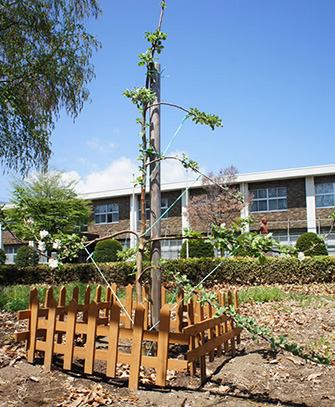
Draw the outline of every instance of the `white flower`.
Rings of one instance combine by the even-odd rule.
[[[46,250],[46,246],[44,242],[40,241],[38,241],[38,250],[42,252],[44,252]]]
[[[301,261],[305,259],[305,256],[303,252],[299,252],[298,255],[298,260]]]
[[[27,220],[27,224],[33,224],[34,222],[32,218],[30,218]]]
[[[53,244],[53,249],[59,250],[60,248],[61,243],[60,239],[55,239],[54,243]]]
[[[58,267],[58,260],[53,258],[50,258],[48,262],[48,264],[50,268],[54,268]]]
[[[49,232],[45,230],[41,230],[39,233],[42,240],[43,239],[50,234],[49,233]]]

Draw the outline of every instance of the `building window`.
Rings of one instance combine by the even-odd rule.
[[[17,256],[18,247],[15,247],[5,246],[6,260],[6,264],[15,264],[16,254]]]
[[[150,202],[151,201],[147,200],[145,202],[145,207],[146,221],[149,221],[150,219]],[[161,198],[161,214],[163,214],[168,208],[168,200],[167,198],[163,198],[162,200]],[[166,212],[162,218],[163,219],[168,219],[168,212]],[[141,220],[141,207],[139,204],[139,220]]]
[[[283,211],[287,209],[287,194],[286,187],[281,187],[277,188],[270,188],[254,190],[250,191],[253,196],[253,200],[251,208],[251,212],[260,212],[279,211]]]
[[[118,223],[119,221],[119,205],[117,204],[108,204],[104,205],[99,205],[95,207],[95,223],[97,224],[114,223]]]
[[[335,184],[333,183],[328,183],[326,184],[316,184],[315,186],[315,190],[316,208],[318,208],[333,207],[335,203],[335,198],[334,194],[335,190]]]

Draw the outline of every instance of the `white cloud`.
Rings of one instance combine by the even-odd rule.
[[[77,190],[82,193],[91,192],[95,192],[118,189],[125,188],[129,188],[132,186],[133,174],[138,174],[138,168],[135,162],[130,159],[125,157],[122,157],[111,163],[108,167],[101,171],[96,171],[91,173],[83,179],[79,178],[80,179],[77,185]]]
[[[161,175],[162,179],[162,183],[167,183],[183,181],[187,179],[195,179],[196,175],[190,170],[186,171],[182,164],[177,160],[171,159],[167,159],[162,162]],[[182,159],[184,151],[176,151],[168,154],[168,157],[177,157]]]
[[[64,174],[67,180],[77,180],[77,191],[80,193],[86,193],[120,189],[127,188],[131,188],[133,179],[138,177],[139,172],[137,162],[126,157],[122,157],[112,162],[107,168],[100,171],[95,171],[83,178],[79,174],[77,171],[71,171]],[[190,170],[188,170],[188,175],[180,162],[172,159],[172,160],[163,160],[161,171],[162,183],[167,183],[185,181],[186,179],[193,180],[198,176]],[[176,156],[182,158],[183,152],[177,150],[176,152],[170,153],[169,156]]]
[[[97,138],[94,138],[94,139],[87,141],[87,146],[98,151],[102,153],[110,152],[116,145],[113,143],[105,140],[101,140]]]

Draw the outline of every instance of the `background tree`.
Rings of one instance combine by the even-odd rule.
[[[96,262],[113,262],[118,261],[118,252],[122,252],[123,248],[120,242],[114,239],[109,239],[98,242],[95,247],[95,251],[93,257]]]
[[[307,256],[314,256],[323,255],[328,256],[328,251],[325,244],[324,240],[319,236],[315,233],[311,232],[306,232],[300,236],[297,240],[295,247],[299,252],[303,252]]]
[[[207,178],[203,177],[203,188],[205,192],[199,195],[192,197],[187,208],[187,213],[191,228],[200,232],[209,231],[212,225],[219,226],[224,222],[228,223],[236,219],[244,205],[239,198],[238,191],[238,187],[233,184],[238,171],[233,165],[225,169],[220,170],[218,174],[209,173]]]
[[[1,162],[5,169],[12,169],[25,175],[31,167],[42,169],[46,168],[51,151],[49,138],[61,108],[75,118],[79,113],[90,95],[86,86],[95,75],[90,60],[93,51],[99,44],[94,36],[87,33],[82,23],[83,19],[92,15],[96,18],[100,12],[98,0],[15,0],[0,0],[0,152]]]
[[[28,266],[37,265],[39,261],[39,254],[29,246],[23,245],[18,250],[15,260],[15,264],[20,267],[24,267]]]
[[[13,183],[13,188],[11,200],[12,208],[5,210],[5,219],[7,224],[19,239],[26,240],[41,241],[48,234],[52,236],[71,233],[77,230],[79,225],[87,224],[90,218],[92,210],[90,202],[80,199],[74,189],[75,184],[74,181],[67,182],[62,179],[62,174],[58,172],[51,172],[37,175],[24,181],[17,181]]]

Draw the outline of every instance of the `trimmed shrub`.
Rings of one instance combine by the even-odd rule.
[[[39,254],[29,246],[21,246],[18,250],[15,260],[15,264],[20,267],[25,267],[35,265],[37,265],[39,261]]]
[[[6,262],[6,255],[5,250],[0,248],[0,265],[4,265]]]
[[[299,237],[296,243],[296,247],[300,252],[304,252],[312,247],[316,244],[319,243],[316,247],[306,253],[306,256],[327,256],[328,252],[325,244],[322,238],[320,237],[316,234],[312,232],[306,232]]]
[[[214,249],[213,245],[209,242],[201,239],[197,240],[188,240],[188,246],[189,258],[193,258],[214,257]],[[180,254],[180,258],[182,259],[186,259],[187,243],[187,241],[184,241],[181,248]]]
[[[173,275],[178,272],[187,276],[194,285],[198,283],[211,272],[218,267],[203,284],[210,286],[215,283],[239,285],[278,284],[276,283],[287,284],[330,283],[335,283],[335,256],[314,256],[300,261],[296,258],[279,258],[269,257],[262,266],[257,258],[213,258],[166,260],[162,263],[162,268],[167,271],[162,273],[162,280],[167,283],[174,283]],[[51,269],[46,265],[38,265],[21,268],[14,265],[0,265],[0,285],[29,284],[36,284],[40,283],[61,285],[71,282],[94,283],[105,284],[93,263],[84,263],[82,264],[64,264],[61,269]],[[134,283],[134,262],[116,262],[114,263],[102,263],[98,266],[108,281],[122,287]],[[143,281],[147,281],[150,276],[150,271],[146,271]],[[150,267],[150,262],[144,262],[143,269]]]
[[[95,247],[95,252],[93,256],[93,257],[96,262],[114,262],[118,260],[117,256],[117,252],[123,250],[123,248],[120,242],[114,239],[107,239],[97,243]]]

